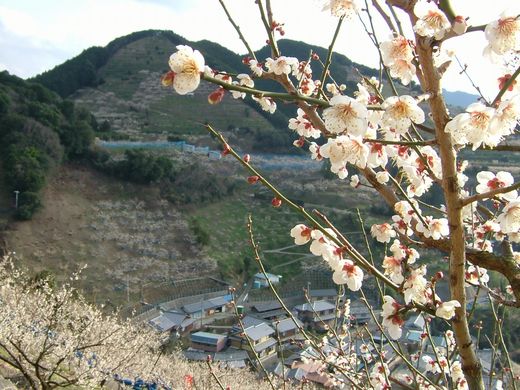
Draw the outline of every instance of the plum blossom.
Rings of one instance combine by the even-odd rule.
[[[401,59],[397,59],[389,66],[389,70],[392,77],[400,78],[402,84],[406,86],[411,82],[416,73],[416,66],[411,62]]]
[[[489,281],[489,276],[486,269],[481,267],[477,267],[472,265],[470,265],[466,271],[465,274],[465,278],[466,282],[476,285],[479,284],[487,284]]]
[[[473,103],[467,107],[466,112],[459,114],[454,118],[448,122],[444,131],[449,133],[455,143],[461,145],[472,144],[475,151],[482,144],[494,146],[498,143],[496,135],[493,138],[493,134],[499,133],[499,131],[490,131],[490,127],[492,119],[495,113],[495,109],[484,105],[481,103]]]
[[[449,231],[448,220],[445,218],[434,219],[431,217],[426,217],[424,221],[428,224],[426,226],[420,221],[418,222],[416,227],[417,231],[423,234],[427,238],[431,238],[434,240],[438,240],[449,235]]]
[[[364,274],[361,268],[356,265],[350,260],[340,260],[335,268],[334,266],[333,281],[337,284],[347,284],[347,287],[352,291],[357,291],[361,288]]]
[[[243,74],[238,74],[237,77],[238,81],[234,81],[233,84],[236,85],[244,86],[249,88],[253,88],[254,86],[254,82],[248,74],[245,74],[241,73]],[[246,94],[245,92],[235,91],[232,90],[231,92],[234,99],[244,98]]]
[[[412,97],[408,95],[403,95],[401,96],[393,96],[386,99],[382,105],[382,107],[385,111],[382,120],[382,124],[395,129],[398,134],[403,134],[407,132],[412,122],[418,124],[425,122],[425,116],[423,111],[417,104],[416,100]]]
[[[420,303],[427,303],[429,299],[429,294],[427,291],[428,283],[424,276],[426,273],[426,267],[427,266],[423,265],[416,269],[412,270],[409,276],[405,281],[403,286],[404,292],[404,300],[408,305],[412,300]]]
[[[497,144],[505,136],[513,133],[520,119],[520,94],[516,94],[509,98],[502,101],[496,109],[495,114],[491,121],[489,131],[492,132],[491,137],[492,139],[497,141]]]
[[[459,301],[455,300],[451,300],[451,301],[444,302],[439,305],[436,310],[436,316],[439,317],[449,320],[455,315],[455,309],[461,307],[461,305]]]
[[[293,57],[280,56],[276,59],[268,58],[267,57],[265,65],[269,73],[273,73],[276,75],[280,75],[285,74],[287,75],[298,70],[299,62],[297,58]]]
[[[402,283],[404,281],[404,277],[402,273],[402,260],[394,256],[385,256],[383,262],[382,267],[385,269],[384,274],[389,276],[392,281],[398,284]]]
[[[364,168],[366,167],[369,151],[368,147],[360,137],[339,136],[335,138],[329,138],[326,144],[320,147],[320,154],[324,157],[329,158],[331,163],[331,172],[339,174],[340,170],[344,169],[346,164],[350,163],[359,167],[360,168]]]
[[[501,231],[504,233],[520,233],[520,198],[510,201],[503,209],[501,214],[497,217],[497,221],[500,225]]]
[[[443,372],[448,373],[449,371],[449,366],[447,360],[444,356],[439,356],[439,361],[438,361],[434,358],[428,355],[426,355],[422,357],[422,359],[426,364],[426,371],[435,374]]]
[[[516,14],[506,11],[501,14],[499,19],[488,24],[485,29],[485,36],[488,41],[488,44],[484,50],[484,55],[496,61],[498,56],[501,56],[512,50],[515,51],[520,50],[520,21],[518,19]]]
[[[290,234],[295,240],[295,244],[298,245],[303,245],[310,241],[311,239],[311,235],[312,229],[303,224],[298,224],[291,229]]]
[[[401,60],[411,62],[414,57],[413,51],[408,40],[402,36],[391,37],[391,40],[387,41],[384,41],[380,43],[383,61],[386,66],[390,66],[396,62],[394,61]]]
[[[446,32],[451,28],[451,24],[445,14],[439,9],[435,3],[424,0],[419,0],[414,7],[414,13],[418,19],[414,27],[414,30],[418,35],[428,37],[434,37],[438,40],[443,38]]]
[[[383,299],[384,303],[383,303],[381,316],[383,317],[382,326],[387,330],[390,337],[395,340],[400,338],[402,334],[402,327],[404,323],[404,320],[399,313],[402,306],[397,302],[390,296],[384,296]]]
[[[392,226],[388,223],[384,223],[380,225],[375,224],[371,226],[371,234],[378,242],[385,243],[389,243],[391,238],[393,238],[396,236],[396,232],[393,230]]]
[[[289,128],[296,131],[300,136],[308,138],[320,138],[321,132],[315,128],[305,113],[301,108],[298,108],[297,113],[297,118],[291,118],[289,121]]]
[[[463,16],[459,15],[454,18],[452,26],[452,30],[456,35],[460,35],[464,34],[467,30],[468,25],[466,20]]]
[[[323,157],[320,153],[320,146],[315,143],[316,142],[311,142],[310,147],[309,145],[309,150],[311,153],[311,158],[314,160],[320,161],[324,158]]]
[[[327,0],[325,4],[322,9],[323,11],[330,10],[332,16],[350,18],[357,13],[358,13],[362,6],[362,2],[359,0]]]
[[[514,183],[514,179],[511,173],[505,171],[501,171],[496,174],[488,171],[480,171],[477,175],[478,184],[476,188],[476,192],[480,194],[488,192],[497,189],[510,186]],[[496,195],[497,197],[508,200],[512,200],[516,198],[518,194],[516,190],[507,193],[501,194]]]
[[[205,62],[203,57],[198,50],[194,50],[190,47],[185,45],[179,45],[176,47],[178,51],[174,53],[170,56],[169,63],[170,68],[175,74],[173,81],[173,87],[176,91],[178,93],[182,95],[192,92],[199,86],[200,80],[200,74],[205,72]]]
[[[263,73],[263,64],[258,62],[257,60],[252,59],[248,59],[246,63],[249,67],[253,74],[258,77],[261,77]]]
[[[360,184],[360,180],[358,175],[353,175],[351,178],[350,182],[350,186],[354,188],[358,188]]]
[[[362,136],[366,133],[368,125],[367,119],[368,111],[366,106],[347,96],[337,95],[330,100],[331,107],[324,110],[323,117],[327,130],[332,133],[339,134],[344,132],[356,136]]]
[[[411,248],[401,243],[399,239],[395,239],[390,247],[390,251],[391,251],[394,257],[400,260],[406,260],[406,264],[413,264],[421,255],[413,248]]]
[[[258,97],[254,95],[252,95],[252,99],[258,102],[263,110],[268,112],[272,114],[276,111],[277,106],[275,101],[271,98],[262,96],[263,97]]]
[[[386,184],[389,180],[389,175],[387,171],[380,171],[376,173],[376,180],[381,184]]]

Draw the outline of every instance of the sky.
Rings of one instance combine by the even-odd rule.
[[[0,0],[0,70],[6,70],[20,77],[27,78],[48,70],[77,55],[90,46],[104,46],[114,39],[132,32],[148,29],[161,29],[170,30],[192,41],[209,39],[243,55],[246,51],[236,32],[227,20],[218,0]],[[313,45],[328,47],[338,21],[327,11],[321,11],[326,0],[272,0],[275,20],[285,23],[285,38],[303,41]],[[481,87],[486,97],[493,97],[497,90],[496,80],[504,72],[481,56],[485,44],[484,33],[477,32],[447,41],[445,45],[456,52],[462,63],[468,65],[467,70],[474,82]],[[334,49],[356,62],[377,68],[377,51],[371,43],[358,19],[353,19],[343,24]],[[267,36],[260,23],[258,9],[253,0],[223,0],[254,51],[263,46]],[[520,0],[452,0],[452,5],[456,12],[467,17],[472,24],[483,24],[496,19],[503,10],[510,8],[520,14]],[[476,93],[467,78],[460,75],[461,68],[455,62],[445,75],[443,86],[449,90],[459,90]],[[383,22],[376,17],[375,22],[381,39],[386,39],[390,33]],[[341,75],[336,75],[336,79],[341,80]],[[403,25],[407,21],[402,17]]]

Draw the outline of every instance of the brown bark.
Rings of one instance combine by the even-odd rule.
[[[422,85],[423,91],[430,94],[429,103],[437,137],[442,167],[443,177],[442,185],[446,204],[450,235],[450,247],[449,251],[450,263],[450,289],[451,299],[459,301],[461,305],[456,311],[455,318],[451,321],[464,373],[470,390],[484,390],[481,366],[472,344],[466,313],[465,276],[466,251],[465,244],[465,238],[460,191],[457,180],[457,155],[449,133],[444,130],[449,118],[442,94],[442,89],[440,83],[440,77],[434,66],[432,56],[432,43],[431,39],[421,37],[416,35],[416,50],[422,69],[423,76]],[[411,13],[412,23],[415,23],[415,17]]]

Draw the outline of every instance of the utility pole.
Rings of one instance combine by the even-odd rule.
[[[14,191],[15,195],[15,207],[17,210],[18,206],[18,202],[19,196],[20,191],[16,190]]]

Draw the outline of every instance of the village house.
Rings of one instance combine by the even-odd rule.
[[[329,327],[333,325],[336,316],[335,311],[335,305],[327,301],[316,301],[311,303],[307,303],[295,306],[294,309],[298,314],[298,318],[307,326],[318,331],[325,331]]]
[[[218,352],[222,350],[226,345],[227,337],[224,335],[205,332],[200,331],[190,334],[190,344],[191,348],[205,351],[214,352]]]
[[[194,328],[196,320],[192,318],[187,314],[175,311],[160,311],[158,315],[148,321],[148,324],[156,330],[161,333],[169,332],[182,334],[190,331]]]
[[[254,351],[261,360],[264,360],[276,353],[276,347],[277,341],[272,337],[276,331],[266,323],[260,320],[246,317],[243,322],[244,327],[243,331],[240,327],[240,325],[233,327],[233,328],[229,337],[231,346],[235,348],[242,349],[248,351],[251,361],[254,363],[256,359]],[[252,345],[254,352],[251,348]]]
[[[204,300],[202,301],[184,305],[182,309],[185,313],[189,315],[193,318],[201,319],[216,313],[221,313],[226,312],[229,308],[231,297],[230,295],[226,295]]]
[[[271,302],[259,303],[256,304],[251,307],[251,314],[257,317],[262,319],[271,321],[279,319],[285,318],[287,314],[285,310],[283,309],[281,304],[277,301],[269,301]]]
[[[276,332],[275,337],[277,337],[280,342],[283,343],[288,341],[297,339],[300,334],[299,328],[303,327],[303,323],[299,319],[295,318],[294,319],[290,318],[286,318],[284,319],[275,321],[274,320],[272,324]]]

